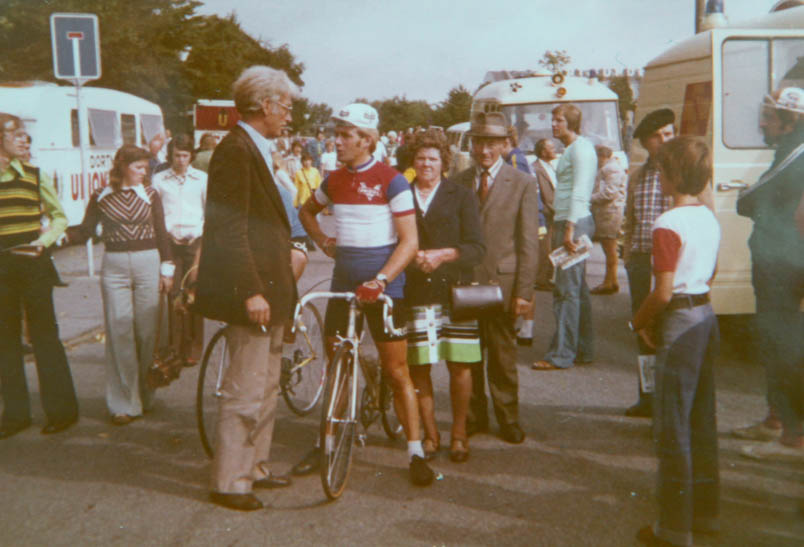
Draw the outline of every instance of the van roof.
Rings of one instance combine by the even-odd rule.
[[[60,86],[56,84],[45,82],[5,82],[0,84],[0,98],[6,103],[13,106],[13,114],[17,115],[24,119],[36,119],[51,112],[60,111],[66,108],[75,108],[76,101],[75,88],[71,86]],[[89,108],[93,108],[125,112],[161,115],[161,110],[158,105],[144,99],[128,93],[111,89],[87,86],[82,88],[82,100]]]
[[[649,68],[702,57],[709,57],[712,53],[712,41],[711,36],[713,31],[727,31],[745,29],[779,29],[794,30],[804,28],[804,6],[801,6],[767,14],[760,17],[734,23],[727,26],[699,33],[680,41],[649,62],[645,68]]]
[[[544,74],[526,78],[518,78],[490,83],[477,91],[473,100],[496,100],[504,104],[526,104],[538,102],[567,102],[601,100],[617,100],[617,95],[605,85],[596,79],[570,76],[566,77],[563,83],[559,85],[554,85],[549,75]],[[560,87],[566,89],[566,94],[560,98],[556,93]]]
[[[453,125],[447,128],[447,132],[464,132],[469,130],[470,126],[470,122],[461,122]]]

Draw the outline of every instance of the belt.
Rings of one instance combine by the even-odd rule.
[[[681,294],[673,295],[668,305],[666,306],[665,311],[671,311],[684,308],[691,308],[706,304],[710,302],[709,293],[705,293],[701,294]]]

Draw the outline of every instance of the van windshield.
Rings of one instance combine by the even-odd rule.
[[[804,87],[804,38],[738,38],[725,40],[722,47],[722,75],[723,141],[729,148],[768,148],[758,125],[760,112],[760,105],[766,94],[782,87]]]
[[[560,104],[567,104],[560,102],[502,106],[502,110],[516,129],[519,140],[519,148],[526,153],[532,153],[536,143],[543,138],[552,138],[551,122],[553,109]],[[615,151],[622,151],[622,144],[618,121],[617,102],[610,100],[605,101],[596,101],[576,102],[572,103],[580,108],[582,112],[581,134],[591,140],[594,145],[603,145]],[[558,140],[554,139],[559,154],[563,152],[564,146]]]

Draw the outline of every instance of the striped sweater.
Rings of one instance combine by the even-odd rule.
[[[165,226],[164,214],[160,198],[156,190],[151,187],[127,187],[114,191],[109,187],[93,192],[81,225],[67,230],[70,242],[83,242],[94,235],[98,222],[102,225],[102,238],[107,252],[120,252],[158,249],[163,262],[171,259],[169,239]]]

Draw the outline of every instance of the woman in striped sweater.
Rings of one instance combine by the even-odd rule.
[[[107,403],[114,425],[125,425],[137,418],[153,404],[153,392],[145,384],[145,374],[153,359],[158,313],[159,291],[167,292],[171,289],[174,266],[171,261],[169,241],[165,226],[163,209],[158,193],[149,185],[148,168],[149,152],[132,145],[125,145],[116,152],[110,176],[110,185],[92,194],[82,224],[67,231],[70,243],[84,242],[95,234],[98,223],[102,225],[102,237],[105,247],[101,276],[101,287],[104,309],[106,338]]]

